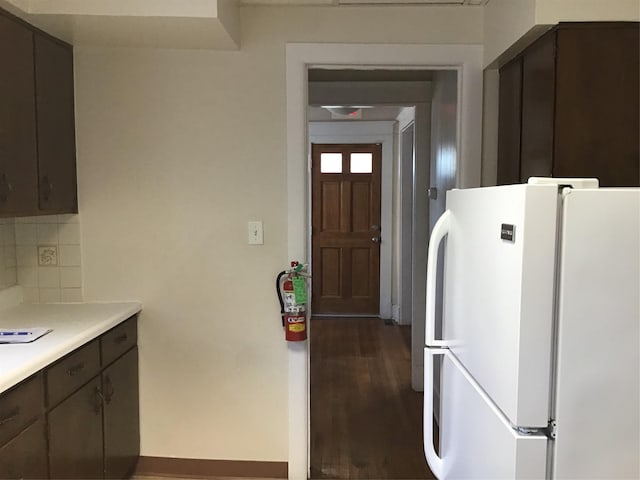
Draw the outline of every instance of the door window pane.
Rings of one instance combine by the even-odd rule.
[[[352,153],[350,156],[350,173],[372,173],[372,153]]]
[[[320,164],[320,169],[321,173],[342,173],[342,153],[321,153]]]

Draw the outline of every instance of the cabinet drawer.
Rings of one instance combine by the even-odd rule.
[[[47,389],[47,400],[50,407],[56,404],[92,378],[100,372],[100,361],[99,344],[96,340],[68,355],[47,369],[46,373]]]
[[[102,359],[102,365],[106,366],[131,348],[137,344],[137,318],[134,316],[107,332],[101,337]]]
[[[8,441],[12,438],[30,421],[42,413],[43,409],[43,385],[42,374],[38,373],[10,390],[0,395],[0,446],[4,445]]]

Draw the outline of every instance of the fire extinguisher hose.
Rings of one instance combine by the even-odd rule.
[[[281,291],[280,286],[281,280],[283,276],[287,275],[287,271],[283,271],[278,274],[276,281],[276,290],[281,309],[280,308],[281,314],[282,325],[284,328],[285,324],[284,317],[285,315],[284,302]]]

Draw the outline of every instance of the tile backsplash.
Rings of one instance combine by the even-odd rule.
[[[17,217],[13,226],[15,233],[15,259],[17,274],[17,283],[23,287],[24,301],[28,303],[53,302],[63,301],[68,302],[82,301],[81,255],[80,246],[80,227],[78,215],[48,215],[50,216]]]
[[[15,222],[12,217],[7,219],[0,219],[0,290],[1,290],[16,284],[17,280],[16,254],[15,233]]]

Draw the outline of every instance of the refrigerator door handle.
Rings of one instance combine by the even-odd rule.
[[[435,334],[436,292],[438,249],[444,238],[449,233],[451,212],[447,209],[440,217],[434,226],[429,240],[427,266],[426,279],[426,311],[425,334],[425,342],[427,346],[448,346],[447,342],[435,339]]]
[[[434,363],[433,359],[435,355],[447,355],[449,350],[445,349],[432,348],[426,347],[424,355],[424,370],[425,374],[424,387],[424,407],[423,430],[423,442],[425,457],[429,467],[437,479],[442,479],[445,473],[444,463],[444,459],[437,454],[434,447],[433,438],[434,407],[433,400],[434,379],[433,372],[433,367]]]

